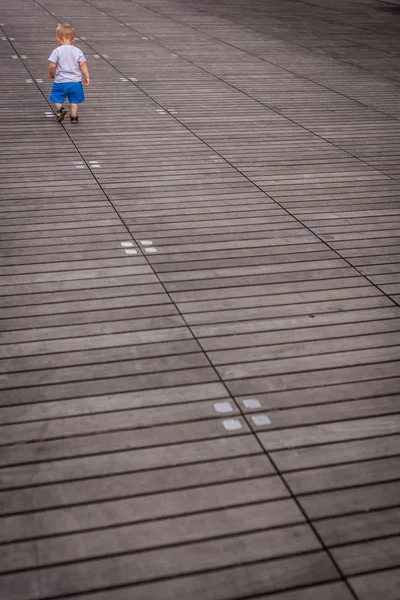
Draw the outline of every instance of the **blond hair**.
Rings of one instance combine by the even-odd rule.
[[[57,28],[56,29],[56,35],[58,39],[63,40],[67,40],[71,41],[75,39],[75,31],[73,27],[69,24],[67,23],[63,23],[65,24],[59,24]]]

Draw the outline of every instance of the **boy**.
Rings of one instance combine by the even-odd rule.
[[[78,123],[78,118],[77,113],[79,104],[85,101],[82,83],[82,73],[84,77],[84,86],[89,85],[90,78],[85,58],[81,50],[73,45],[75,40],[75,32],[73,27],[68,24],[59,24],[56,30],[56,35],[60,46],[53,50],[49,58],[49,78],[55,80],[52,89],[50,97],[50,101],[55,103],[57,110],[57,121],[61,122],[67,113],[66,109],[62,105],[67,97],[70,103],[71,114],[70,117],[71,123]]]

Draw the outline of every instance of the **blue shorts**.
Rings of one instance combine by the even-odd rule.
[[[84,102],[85,100],[84,92],[82,82],[70,82],[60,83],[54,82],[53,85],[50,97],[50,102],[58,103],[62,104],[67,97],[71,104],[79,104]]]

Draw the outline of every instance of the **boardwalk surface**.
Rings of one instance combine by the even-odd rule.
[[[2,600],[78,599],[83,600],[400,600],[400,408],[400,3],[375,0],[62,0],[0,0],[1,237],[0,596]],[[78,126],[56,123],[48,101],[47,57],[56,44],[53,31],[61,20],[74,23],[93,78]]]

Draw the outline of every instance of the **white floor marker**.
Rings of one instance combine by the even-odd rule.
[[[243,401],[243,406],[244,404],[245,408],[254,409],[261,408],[261,404],[259,400],[255,399],[248,399]]]
[[[255,415],[251,416],[251,419],[255,425],[260,426],[266,425],[270,425],[271,423],[271,421],[267,415]]]
[[[228,402],[217,402],[219,403],[214,403],[214,408],[217,413],[228,413],[233,412],[233,409],[230,403]]]
[[[223,425],[225,429],[229,431],[241,429],[243,427],[241,422],[237,419],[228,419],[223,421]]]

